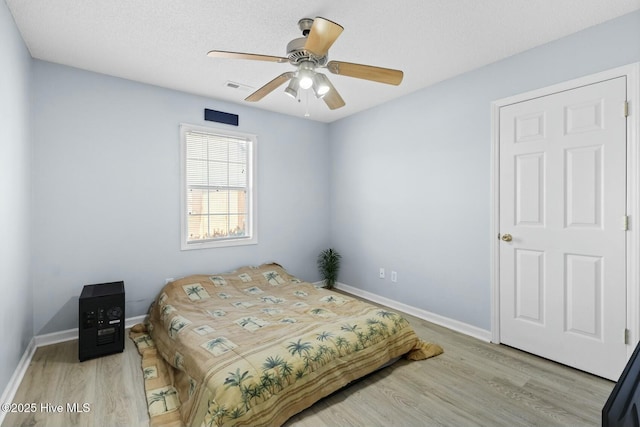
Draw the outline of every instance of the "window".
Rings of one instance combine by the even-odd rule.
[[[192,249],[257,244],[255,189],[255,166],[256,136],[252,135],[182,124],[180,129],[182,161],[182,200],[181,207],[182,249]]]

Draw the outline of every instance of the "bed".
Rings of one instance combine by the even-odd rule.
[[[246,267],[224,274],[188,276],[166,285],[155,300],[144,323],[133,327],[130,334],[142,357],[142,367],[151,426],[221,426],[234,425],[257,426],[277,426],[322,398],[401,356],[413,360],[427,359],[443,352],[439,345],[427,343],[418,338],[406,319],[397,313],[297,279],[278,264],[265,264],[258,267]]]

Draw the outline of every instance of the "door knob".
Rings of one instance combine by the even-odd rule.
[[[501,239],[506,242],[511,242],[512,240],[512,236],[509,234],[506,234],[502,235]]]

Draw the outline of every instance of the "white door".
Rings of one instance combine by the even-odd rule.
[[[502,343],[617,381],[627,360],[627,349],[625,343],[626,309],[626,120],[623,107],[626,99],[626,76],[505,106],[500,108],[500,181],[499,190],[500,246],[499,250],[500,338]]]

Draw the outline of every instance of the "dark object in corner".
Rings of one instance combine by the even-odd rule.
[[[639,385],[640,379],[640,344],[639,342],[629,360],[603,408],[602,413],[602,427],[635,427],[640,426],[640,389]]]
[[[239,120],[238,115],[233,114],[209,109],[204,109],[204,118],[206,121],[210,121],[227,124],[235,126],[238,126]]]
[[[125,298],[124,281],[114,282],[84,286],[79,299],[79,340],[78,345],[80,361],[115,353],[122,352],[124,348],[125,311]]]

